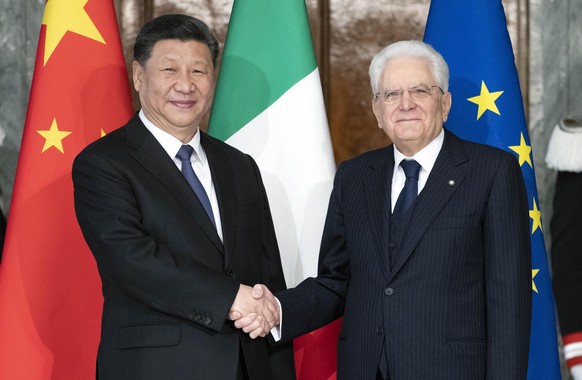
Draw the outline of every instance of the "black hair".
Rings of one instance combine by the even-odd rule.
[[[219,45],[217,39],[204,22],[194,17],[181,14],[169,14],[160,16],[144,24],[137,36],[134,46],[134,58],[143,68],[151,56],[154,45],[160,40],[177,39],[183,41],[188,41],[193,40],[207,45],[211,53],[213,64],[216,66],[219,50]]]

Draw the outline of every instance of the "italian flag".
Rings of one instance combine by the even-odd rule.
[[[268,195],[288,287],[294,286],[307,277],[316,275],[319,248],[329,197],[332,187],[335,165],[317,66],[312,43],[306,7],[304,0],[234,0],[209,126],[210,134],[251,155],[258,163]],[[298,379],[314,380],[335,378],[336,364],[335,349],[339,322],[294,341]]]

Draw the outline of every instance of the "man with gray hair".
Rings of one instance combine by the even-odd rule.
[[[430,46],[420,41],[401,41],[388,46],[375,56],[370,67],[374,113],[381,128],[393,143],[387,147],[369,152],[341,164],[336,174],[321,245],[318,276],[307,279],[295,288],[276,293],[281,305],[281,339],[289,340],[322,326],[341,316],[343,320],[337,347],[338,379],[443,379],[525,379],[527,375],[531,310],[531,254],[527,194],[518,162],[511,154],[495,148],[462,140],[444,128],[452,103],[452,96],[448,91],[448,67],[442,56]],[[257,285],[268,298],[272,296],[266,287]]]

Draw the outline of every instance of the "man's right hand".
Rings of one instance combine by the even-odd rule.
[[[236,327],[241,329],[254,339],[260,336],[263,337],[267,335],[273,327],[279,324],[280,316],[278,304],[274,296],[267,287],[261,284],[257,284],[252,288],[248,286],[241,284],[234,302],[229,313],[229,319],[234,320]]]

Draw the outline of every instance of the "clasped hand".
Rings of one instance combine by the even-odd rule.
[[[253,339],[266,336],[272,328],[278,325],[280,320],[280,316],[278,304],[275,298],[265,285],[258,284],[253,287],[241,284],[239,290],[229,313],[229,319],[234,321],[235,327],[241,329]]]

